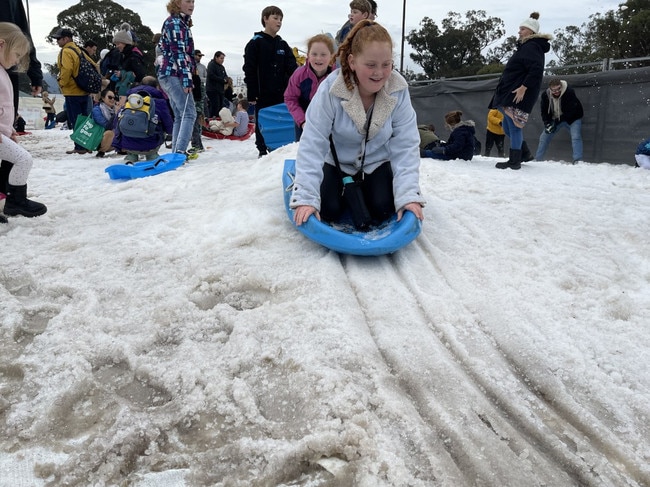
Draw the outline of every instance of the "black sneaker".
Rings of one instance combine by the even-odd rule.
[[[105,152],[99,151],[98,151],[95,157],[99,158],[103,158],[105,156]]]

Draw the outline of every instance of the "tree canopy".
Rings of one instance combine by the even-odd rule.
[[[78,4],[72,6],[57,15],[57,25],[52,28],[50,36],[60,27],[68,28],[76,33],[79,46],[92,39],[97,44],[99,53],[102,49],[111,47],[113,37],[123,23],[128,23],[137,35],[138,40],[137,45],[144,57],[144,61],[148,74],[153,74],[154,48],[152,30],[147,26],[143,25],[139,14],[111,0],[80,0]],[[50,42],[56,42],[50,37]],[[53,71],[51,66],[49,71]]]
[[[488,17],[484,10],[471,10],[466,12],[464,19],[457,12],[449,12],[447,17],[442,22],[442,29],[432,20],[426,16],[420,23],[421,30],[412,30],[406,38],[416,52],[410,54],[411,59],[423,68],[426,75],[430,78],[465,76],[475,74],[490,61],[482,52],[505,35],[504,21],[495,17]]]
[[[416,75],[411,71],[404,73],[408,79],[454,77],[502,72],[505,63],[516,48],[517,39],[514,35],[503,39],[505,33],[504,22],[496,17],[488,17],[484,10],[469,10],[463,16],[455,12],[449,12],[439,27],[430,17],[424,17],[420,24],[420,29],[411,31],[406,39],[415,52],[410,54],[411,59],[423,69],[425,75]],[[549,61],[549,66],[568,65],[591,63],[609,58],[621,59],[650,56],[650,0],[628,0],[616,10],[591,15],[588,22],[579,27],[572,25],[556,30],[551,45],[558,60]]]
[[[598,13],[589,16],[589,20],[580,27],[572,25],[554,32],[555,39],[553,45],[554,50],[558,58],[558,65],[567,65],[600,61],[608,58],[621,59],[650,56],[650,0],[629,0],[616,10],[611,10],[603,14]]]

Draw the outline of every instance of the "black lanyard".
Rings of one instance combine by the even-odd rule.
[[[371,108],[367,118],[365,140],[364,139],[363,151],[361,161],[361,177],[363,181],[364,175],[363,169],[365,163],[366,149],[369,138],[369,132],[374,106],[374,104]],[[330,146],[333,158],[336,166],[342,178],[346,176],[341,169],[340,163],[337,155],[333,140],[331,133],[329,137],[330,142]]]

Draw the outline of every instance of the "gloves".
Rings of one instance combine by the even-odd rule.
[[[547,134],[551,134],[555,132],[556,130],[556,126],[555,122],[550,122],[546,124],[545,125],[545,131]]]

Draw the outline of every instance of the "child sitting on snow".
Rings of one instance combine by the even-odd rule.
[[[155,133],[151,135],[141,134],[143,135],[138,137],[122,134],[119,127],[119,113],[116,118],[115,129],[115,133],[112,145],[118,152],[123,151],[127,153],[125,160],[126,164],[138,162],[140,156],[143,156],[145,160],[151,160],[157,158],[160,146],[164,143],[165,133],[170,134],[173,128],[172,118],[167,101],[163,93],[159,89],[158,81],[152,76],[145,76],[142,81],[142,84],[131,88],[127,93],[127,100],[129,95],[145,92],[149,95],[151,102],[155,104],[155,115],[158,120]]]
[[[248,130],[248,108],[249,104],[247,100],[241,99],[237,105],[237,109],[234,119],[228,108],[222,108],[219,113],[221,120],[211,120],[209,123],[209,129],[214,132],[218,132],[225,136],[232,135],[239,137],[245,135]]]

